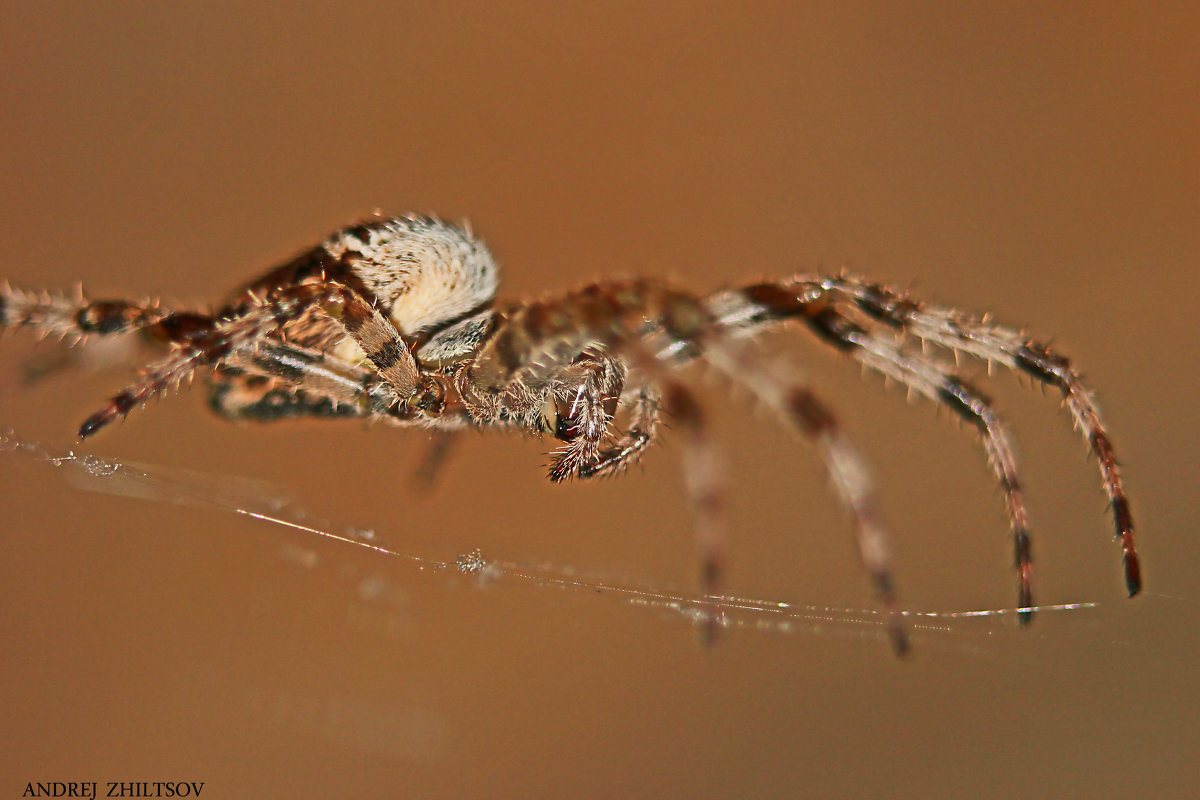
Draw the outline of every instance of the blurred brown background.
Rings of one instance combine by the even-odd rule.
[[[601,594],[504,579],[490,586],[221,511],[82,492],[36,461],[0,453],[2,686],[0,796],[20,796],[27,781],[206,781],[203,797],[1185,797],[1195,790],[1200,600],[1195,414],[1200,200],[1200,7],[1193,3],[992,4],[988,3],[621,4],[597,6],[299,2],[271,11],[226,3],[5,3],[0,11],[0,272],[20,285],[206,302],[342,224],[378,208],[468,218],[502,261],[508,298],[625,272],[667,277],[699,291],[785,273],[849,268],[1053,337],[1098,386],[1133,492],[1147,574],[1146,596],[1127,602],[1094,468],[1055,399],[1002,374],[989,384],[1016,428],[1035,522],[1038,596],[1043,603],[1097,602],[1091,611],[1045,613],[1023,633],[1006,618],[945,620],[917,632],[914,658],[900,663],[875,636],[820,610],[783,631],[734,630],[708,651],[681,617]],[[81,447],[72,431],[129,377],[122,369],[11,391],[33,339],[23,333],[2,343],[2,424],[50,448],[287,486],[315,515],[376,530],[409,554],[446,561],[479,547],[486,558],[575,570],[596,580],[691,591],[696,568],[673,440],[624,480],[553,488],[541,476],[547,441],[468,436],[430,499],[404,490],[422,435],[342,423],[239,428],[207,415],[199,390],[164,401]],[[798,334],[793,347],[871,460],[896,541],[902,598],[914,610],[1007,608],[1016,596],[1001,504],[972,435]],[[848,532],[811,451],[716,381],[706,383],[733,476],[730,592],[830,608],[871,608]]]

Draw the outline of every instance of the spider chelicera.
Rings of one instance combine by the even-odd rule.
[[[209,404],[226,417],[260,421],[305,417],[377,419],[444,432],[470,428],[514,428],[552,436],[564,443],[551,455],[551,481],[612,475],[636,462],[657,437],[660,411],[673,415],[683,442],[684,481],[696,512],[704,592],[715,593],[720,571],[722,486],[702,404],[678,368],[701,360],[743,387],[815,444],[840,500],[852,517],[861,556],[886,615],[897,651],[907,648],[891,580],[889,547],[863,463],[825,402],[792,370],[767,358],[755,345],[755,335],[793,320],[867,367],[952,410],[979,431],[990,466],[1002,490],[1014,544],[1022,620],[1032,612],[1031,551],[1027,514],[1009,430],[990,400],[944,359],[904,344],[911,339],[1017,370],[1061,391],[1075,425],[1085,436],[1098,465],[1121,545],[1128,593],[1137,594],[1141,581],[1132,518],[1111,440],[1090,392],[1066,358],[1020,332],[856,278],[801,275],[698,296],[649,279],[602,282],[530,302],[495,304],[499,268],[483,243],[468,231],[429,217],[376,218],[339,231],[234,293],[215,311],[177,311],[154,302],[100,301],[0,287],[0,327],[28,327],[78,340],[134,333],[167,352],[82,425],[79,432],[85,438],[201,369],[211,371]]]

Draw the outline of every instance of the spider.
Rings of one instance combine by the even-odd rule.
[[[1123,553],[1128,594],[1137,594],[1141,581],[1131,514],[1114,450],[1091,393],[1066,358],[1020,332],[856,278],[800,275],[697,296],[650,279],[607,281],[537,300],[505,305],[494,304],[499,268],[484,244],[469,231],[426,216],[375,218],[341,230],[235,292],[227,303],[210,312],[168,309],[156,302],[90,301],[81,295],[35,294],[0,285],[0,327],[24,326],[76,340],[137,332],[166,353],[80,427],[85,438],[204,368],[211,372],[208,402],[217,413],[233,419],[267,421],[298,417],[367,418],[435,430],[433,454],[441,451],[449,433],[466,428],[506,428],[550,435],[562,443],[552,454],[548,475],[553,482],[611,476],[634,464],[658,437],[660,412],[670,412],[681,435],[686,489],[696,514],[703,591],[712,598],[720,585],[722,484],[703,406],[679,368],[699,360],[727,376],[815,444],[839,499],[853,521],[861,557],[899,653],[908,647],[891,578],[889,547],[864,464],[829,407],[796,373],[761,354],[754,337],[769,328],[795,322],[869,368],[948,408],[978,430],[990,467],[1001,489],[1013,541],[1022,622],[1033,610],[1029,524],[1010,433],[991,400],[942,358],[904,345],[908,338],[1017,370],[1061,391],[1075,426],[1083,432],[1099,469]]]

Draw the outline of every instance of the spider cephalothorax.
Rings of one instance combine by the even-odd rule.
[[[856,529],[861,556],[890,619],[897,649],[905,646],[891,585],[888,548],[862,462],[827,406],[792,370],[770,361],[755,348],[754,336],[769,327],[796,320],[851,357],[951,410],[980,431],[988,461],[1003,492],[1013,538],[1023,620],[1032,609],[1031,553],[1026,510],[1009,432],[990,400],[941,358],[904,345],[905,337],[1021,371],[1058,390],[1096,458],[1123,550],[1127,588],[1131,596],[1141,588],[1132,519],[1110,439],[1089,390],[1065,358],[1018,332],[951,309],[924,304],[903,293],[849,277],[799,276],[698,296],[649,280],[603,282],[534,302],[494,305],[499,269],[483,243],[464,230],[434,219],[413,216],[372,220],[340,231],[235,293],[229,302],[213,312],[175,311],[150,302],[100,301],[0,288],[0,326],[30,326],[79,339],[137,332],[168,352],[80,427],[84,438],[203,368],[212,370],[210,404],[226,417],[264,421],[295,417],[363,417],[448,431],[470,427],[520,428],[562,440],[550,463],[552,481],[610,475],[636,462],[656,437],[661,406],[674,416],[683,440],[686,483],[697,512],[705,591],[714,592],[719,572],[721,483],[701,403],[677,370],[689,361],[703,361],[746,389],[814,442]]]

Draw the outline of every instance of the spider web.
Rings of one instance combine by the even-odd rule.
[[[445,561],[417,555],[394,547],[376,531],[314,517],[283,488],[264,481],[214,475],[167,466],[105,460],[94,455],[53,451],[8,429],[0,433],[0,459],[57,470],[61,479],[73,490],[127,497],[137,500],[208,509],[247,517],[303,535],[329,539],[426,572],[445,575],[448,581],[469,574],[482,583],[507,583],[579,591],[703,627],[714,617],[721,628],[779,634],[848,637],[885,642],[888,634],[882,614],[876,609],[814,605],[727,595],[712,596],[598,577],[567,566],[546,563],[528,564],[485,558],[480,548]],[[1002,630],[1015,631],[1016,608],[990,608],[973,610],[903,611],[917,646],[953,650],[979,657],[992,655],[985,642]],[[303,567],[316,568],[317,558],[294,541],[287,541],[280,556]],[[365,599],[376,599],[390,594],[387,583],[372,575],[359,581],[359,595]],[[1038,613],[1081,613],[1099,608],[1099,602],[1080,602],[1038,606]]]

